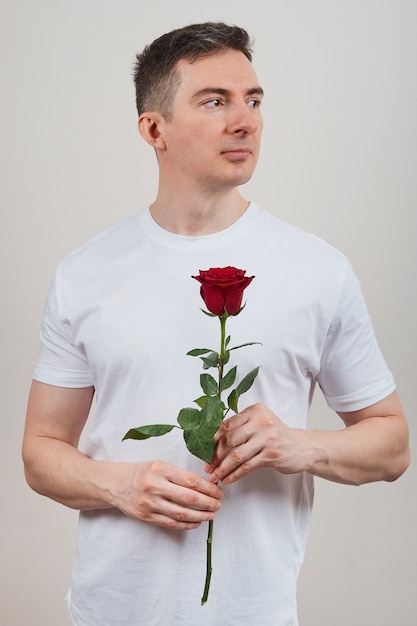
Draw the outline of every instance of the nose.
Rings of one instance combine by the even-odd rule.
[[[242,135],[253,135],[262,125],[262,118],[259,109],[255,108],[251,108],[247,102],[236,104],[231,108],[228,124],[228,129],[231,134]]]

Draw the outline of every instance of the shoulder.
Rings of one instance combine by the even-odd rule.
[[[141,213],[137,213],[113,225],[102,230],[60,260],[57,269],[57,274],[78,272],[77,270],[84,272],[94,271],[98,268],[104,269],[108,264],[120,259],[131,249],[137,246],[141,236],[140,221]]]
[[[303,229],[280,218],[271,212],[259,207],[258,236],[263,243],[262,247],[269,251],[275,250],[278,256],[285,262],[308,269],[308,267],[312,268],[332,269],[344,273],[351,264],[346,256],[338,249],[317,235]]]

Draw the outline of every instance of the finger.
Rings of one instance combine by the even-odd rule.
[[[184,470],[174,476],[170,474],[166,476],[168,482],[180,500],[182,504],[187,504],[202,509],[213,510],[219,502],[224,495],[223,490],[217,485],[204,478],[190,472]],[[182,491],[177,491],[179,487]]]
[[[251,472],[255,469],[262,466],[261,459],[261,455],[255,455],[248,460],[242,463],[234,469],[225,475],[221,479],[222,483],[226,485],[232,484]]]
[[[179,528],[198,527],[201,523],[213,520],[217,509],[213,511],[209,511],[184,507],[179,504],[167,501],[164,501],[161,505],[159,511],[154,511],[151,516],[154,523],[161,522],[168,527]]]
[[[221,506],[221,502],[219,498],[214,498],[197,491],[179,486],[172,483],[166,493],[166,500],[177,505],[179,505],[186,510],[196,510],[202,512],[216,512]],[[224,493],[220,488],[218,488],[222,494]]]
[[[240,413],[238,413],[227,419],[222,422],[219,428],[214,437],[215,444],[226,434],[240,427],[248,422],[249,418],[245,410]]]
[[[220,501],[206,496],[200,496],[194,492],[174,485],[170,485],[160,490],[158,494],[150,494],[137,503],[137,517],[143,521],[149,522],[171,528],[186,528],[196,527],[203,522],[214,519],[215,513],[220,507]]]
[[[138,484],[140,485],[140,491],[152,495],[158,495],[170,498],[170,492],[175,486],[180,487],[220,501],[224,494],[222,489],[201,476],[179,467],[157,460],[148,464],[145,472],[140,472]]]
[[[126,512],[139,519],[167,527],[186,528],[213,519],[215,513],[220,507],[220,502],[223,495],[223,490],[206,479],[186,470],[158,461],[154,461],[144,466],[137,466],[139,480],[136,483],[134,500],[129,499],[125,508]]]
[[[262,449],[262,444],[257,444],[255,440],[251,440],[230,448],[217,465],[210,468],[209,480],[216,482],[222,481],[225,485],[235,481],[225,479],[231,476],[241,476],[249,472],[257,466],[257,461],[255,461]],[[240,468],[238,473],[235,472]]]
[[[155,513],[148,519],[144,519],[142,520],[164,528],[179,530],[192,530],[198,528],[202,523],[206,521],[210,521],[210,517],[206,520],[194,521],[179,520],[173,517],[159,513]]]
[[[209,474],[224,461],[232,451],[249,442],[253,435],[253,431],[249,426],[249,421],[247,420],[239,420],[239,426],[229,427],[226,429],[224,433],[221,433],[217,442],[211,463],[206,466],[205,469]]]

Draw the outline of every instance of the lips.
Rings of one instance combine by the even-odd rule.
[[[252,152],[249,148],[245,148],[239,147],[241,148],[230,149],[224,150],[220,153],[223,155],[233,159],[244,159],[250,156]]]

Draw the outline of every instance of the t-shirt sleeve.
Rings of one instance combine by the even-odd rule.
[[[329,407],[336,411],[342,412],[359,410],[382,400],[395,390],[395,382],[392,374],[388,368],[377,342],[371,321],[359,282],[349,264],[347,269],[335,310],[323,347],[319,373],[317,380],[323,392]]]
[[[56,275],[48,293],[44,310],[40,335],[40,348],[33,375],[34,380],[59,387],[76,388],[88,387],[94,385],[87,358],[81,348],[75,344],[71,335],[71,329],[68,321],[60,311],[58,275]]]

